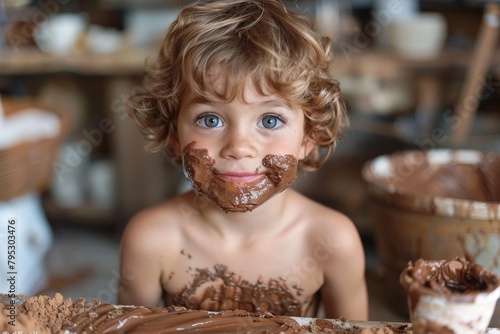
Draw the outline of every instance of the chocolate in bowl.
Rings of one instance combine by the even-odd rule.
[[[415,262],[410,261],[400,276],[400,282],[406,292],[414,333],[484,333],[487,328],[493,314],[496,302],[500,296],[500,279],[494,273],[480,265],[468,261],[460,256],[450,260],[426,260],[420,259]]]
[[[378,254],[381,262],[385,292],[384,298],[394,312],[406,317],[408,313],[405,291],[399,283],[401,273],[410,260],[422,259],[452,259],[457,256],[463,257],[472,262],[480,264],[500,276],[500,250],[499,246],[500,240],[500,154],[493,152],[482,152],[475,150],[435,149],[427,151],[415,150],[397,152],[377,157],[366,164],[363,170],[363,177],[366,182],[370,205],[369,215],[372,225]],[[500,302],[491,321],[490,326],[500,328]]]

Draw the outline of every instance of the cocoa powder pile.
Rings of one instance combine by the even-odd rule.
[[[18,332],[22,331],[26,333],[32,332],[36,332],[37,334],[62,333],[64,327],[69,325],[69,320],[83,312],[96,308],[101,303],[97,300],[88,301],[84,298],[79,298],[73,302],[71,298],[65,299],[61,294],[57,293],[52,297],[42,295],[30,297],[25,300],[19,300],[16,304],[14,317],[9,307],[10,303],[10,299],[3,297],[0,304],[0,331]]]

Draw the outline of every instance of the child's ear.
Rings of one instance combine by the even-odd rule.
[[[169,139],[169,143],[175,155],[180,156],[181,156],[181,150],[180,143],[178,138],[177,133],[172,133]]]
[[[305,136],[302,143],[298,158],[298,160],[302,160],[305,159],[316,145],[315,141],[308,136]]]

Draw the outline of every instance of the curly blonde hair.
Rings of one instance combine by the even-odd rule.
[[[189,90],[205,98],[210,93],[231,100],[249,75],[253,79],[256,86],[263,95],[265,90],[278,95],[293,106],[301,107],[305,115],[305,133],[316,144],[311,152],[299,165],[302,170],[314,170],[323,164],[331,155],[342,128],[349,124],[339,85],[327,71],[332,61],[330,40],[315,33],[305,18],[288,10],[280,0],[204,0],[184,8],[168,29],[160,50],[148,68],[141,92],[130,99],[130,114],[136,122],[141,132],[149,142],[146,149],[163,152],[180,165],[180,158],[170,145],[171,136],[176,136],[176,125],[183,95]],[[227,75],[228,87],[240,87],[227,92],[222,96],[213,90],[213,69],[222,68]]]

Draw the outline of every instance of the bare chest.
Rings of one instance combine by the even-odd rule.
[[[214,247],[187,246],[177,255],[175,264],[169,275],[162,280],[163,287],[166,293],[166,302],[173,305],[184,306],[191,309],[200,309],[212,311],[218,311],[239,309],[254,312],[269,312],[276,315],[301,316],[313,316],[316,312],[318,302],[317,293],[322,285],[322,271],[319,263],[313,263],[312,258],[307,256],[307,249],[299,243],[295,243],[293,247],[285,247],[277,243],[281,247],[271,248],[259,244],[249,248],[232,251],[221,245]]]
[[[302,316],[312,316],[316,313],[318,304],[317,289],[314,285],[301,286],[278,276],[266,279],[260,278],[254,281],[247,280],[240,275],[231,271],[226,265],[218,264],[210,268],[199,268],[193,269],[193,274],[191,278],[186,277],[188,282],[178,292],[166,293],[166,301],[168,305],[172,304],[189,308],[216,311],[233,310],[237,309],[253,312],[269,312],[275,315]]]

